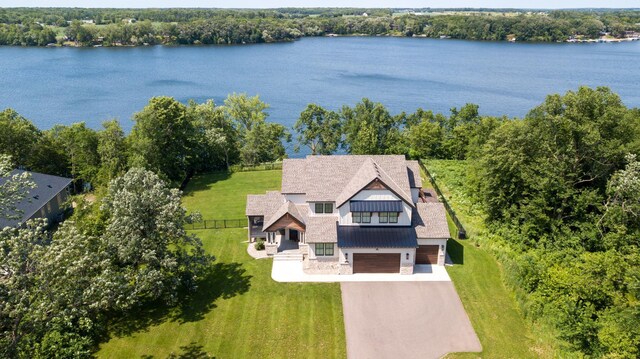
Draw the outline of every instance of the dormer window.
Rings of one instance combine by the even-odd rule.
[[[315,203],[315,213],[317,214],[321,214],[326,213],[324,214],[329,214],[333,213],[333,203],[331,202],[327,202],[325,203]]]
[[[355,223],[371,223],[371,212],[352,212],[352,216],[354,224]]]

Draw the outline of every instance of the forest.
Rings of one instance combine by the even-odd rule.
[[[126,135],[117,121],[107,121],[99,131],[88,128],[82,123],[41,130],[10,108],[0,114],[0,145],[2,177],[14,166],[73,177],[77,192],[91,190],[102,201],[84,204],[54,234],[44,234],[39,224],[0,232],[0,317],[0,356],[16,357],[52,357],[74,352],[89,356],[103,337],[111,319],[124,316],[144,304],[160,301],[172,304],[187,289],[195,290],[211,259],[202,253],[199,241],[180,229],[193,218],[180,209],[178,188],[190,174],[227,169],[236,164],[253,164],[286,158],[284,143],[294,140],[296,151],[304,149],[313,155],[350,154],[402,154],[415,159],[445,159],[466,161],[466,197],[484,217],[488,231],[486,235],[504,269],[504,280],[517,297],[523,312],[530,322],[543,323],[573,357],[637,358],[640,353],[640,135],[640,109],[626,107],[618,96],[607,88],[580,88],[562,95],[553,94],[522,118],[481,116],[478,105],[468,104],[445,115],[420,108],[411,113],[391,114],[384,105],[367,99],[333,112],[315,104],[308,104],[291,130],[268,120],[268,106],[257,97],[232,93],[220,106],[211,102],[183,104],[169,97],[154,97],[145,108],[133,115],[134,128]],[[0,203],[2,214],[10,213],[11,199],[20,195],[20,186],[1,186],[6,201]],[[131,223],[145,223],[141,231]],[[193,250],[172,251],[176,246]],[[126,236],[132,242],[117,241]],[[155,200],[148,204],[149,192]]]
[[[292,41],[302,37],[335,35],[348,36],[394,36],[465,39],[470,40],[565,41],[572,38],[594,39],[605,33],[618,38],[630,33],[640,32],[640,10],[565,10],[532,12],[528,11],[487,9],[470,12],[454,11],[439,16],[430,9],[413,10],[375,9],[298,9],[294,8],[263,10],[181,9],[120,9],[2,8],[0,12],[0,45],[25,46],[130,46],[153,45],[247,44]]]

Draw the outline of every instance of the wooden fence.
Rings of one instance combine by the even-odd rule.
[[[185,229],[189,230],[206,229],[214,229],[237,228],[243,228],[248,226],[247,218],[243,218],[241,219],[210,219],[195,223],[185,225]]]
[[[418,160],[420,166],[427,176],[431,184],[435,190],[439,198],[444,205],[446,210],[456,226],[458,233],[458,239],[463,239],[467,238],[466,231],[457,216],[455,212],[440,189],[434,177],[430,173],[426,167],[421,160]]]

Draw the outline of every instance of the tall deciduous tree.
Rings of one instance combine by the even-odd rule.
[[[17,209],[16,205],[25,198],[29,190],[34,188],[35,184],[30,179],[30,175],[26,172],[18,174],[11,174],[13,167],[10,156],[2,154],[0,154],[0,179],[2,179],[2,183],[0,185],[0,218],[7,219],[14,219],[21,218],[22,213]]]
[[[103,236],[106,248],[114,266],[121,269],[113,277],[113,281],[119,283],[120,292],[113,302],[126,308],[137,302],[149,300],[161,299],[173,304],[177,297],[178,289],[182,287],[194,289],[199,276],[203,274],[211,260],[210,256],[206,255],[198,238],[185,232],[184,226],[191,219],[181,205],[180,190],[170,188],[153,172],[133,167],[123,176],[112,181],[103,202],[102,209],[107,212],[107,224]]]
[[[177,185],[183,180],[191,169],[193,157],[192,147],[193,149],[194,127],[186,111],[186,106],[169,97],[155,97],[150,100],[148,105],[141,111],[134,115],[135,124],[128,139],[130,151],[129,163],[130,167],[143,167],[153,171]]]
[[[396,116],[391,116],[385,106],[380,103],[375,103],[365,98],[353,108],[344,105],[340,114],[343,121],[345,138],[344,145],[345,149],[351,154],[385,154],[396,151],[391,151],[394,145],[394,141],[400,141],[399,129],[404,121],[404,114]]]
[[[285,127],[279,124],[266,122],[268,105],[262,102],[258,96],[249,97],[245,94],[232,94],[225,101],[224,110],[225,114],[234,124],[239,136],[240,150],[240,154],[242,161],[246,164],[254,164],[273,161],[283,158],[286,154],[283,141],[289,142],[292,139]]]
[[[0,112],[0,147],[0,152],[11,156],[16,165],[30,167],[32,164],[31,160],[34,149],[41,135],[39,130],[28,120],[21,116],[11,108]]]
[[[297,138],[298,142],[296,149],[297,152],[302,145],[309,147],[311,151],[312,155],[329,155],[335,152],[338,148],[341,142],[342,136],[341,124],[339,115],[335,112],[327,110],[316,104],[309,104],[301,114],[294,126],[294,129],[298,134]]]
[[[100,162],[100,168],[98,172],[99,183],[106,185],[113,179],[122,174],[126,170],[127,162],[126,155],[127,151],[124,132],[117,120],[103,122],[103,129],[98,134],[98,140],[97,151]]]

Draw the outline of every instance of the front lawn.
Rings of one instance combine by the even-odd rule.
[[[469,239],[465,240],[450,240],[448,244],[448,253],[456,265],[447,268],[463,304],[483,347],[483,353],[460,353],[450,354],[447,358],[534,358],[555,356],[548,337],[537,332],[534,336],[534,331],[518,309],[512,294],[504,285],[500,265],[492,255],[478,244],[476,238],[484,228],[482,216],[464,194],[465,166],[464,161],[440,161],[430,160],[424,164],[436,178],[439,186],[456,212],[466,229]],[[456,232],[451,221],[452,237]],[[426,187],[429,183],[425,178],[423,182]]]
[[[346,347],[340,289],[339,284],[317,284],[277,283],[270,278],[272,259],[254,260],[246,252],[246,229],[227,229],[223,230],[201,230],[192,232],[201,238],[207,251],[217,257],[212,275],[205,280],[197,294],[172,311],[155,313],[155,309],[141,315],[143,325],[133,326],[133,330],[113,331],[114,337],[102,345],[97,356],[103,358],[138,358],[144,356],[165,358],[172,353],[206,353],[217,358],[346,358]],[[262,193],[269,189],[278,189],[281,171],[238,172],[230,176],[218,173],[197,177],[187,187],[184,203],[189,210],[198,210],[212,217],[241,218],[244,214],[246,193]]]

